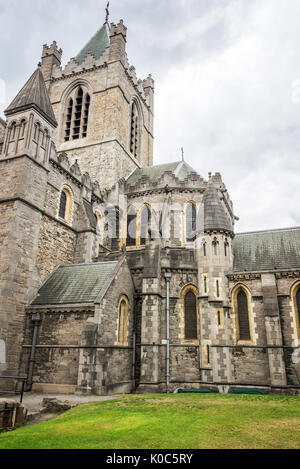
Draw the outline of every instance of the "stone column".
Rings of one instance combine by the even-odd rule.
[[[268,354],[270,377],[270,382],[271,386],[287,386],[286,372],[283,349],[282,333],[281,328],[277,295],[277,288],[275,276],[274,274],[262,274],[261,278],[262,280],[262,287],[264,303],[264,309],[267,345],[268,349]]]

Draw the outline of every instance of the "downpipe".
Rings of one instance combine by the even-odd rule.
[[[165,277],[167,286],[167,290],[166,311],[166,393],[169,393],[170,383],[170,287],[171,273],[165,273]]]
[[[35,361],[36,349],[38,333],[38,329],[41,319],[41,317],[39,313],[34,313],[36,314],[32,314],[32,318],[31,319],[34,325],[33,339],[32,343],[31,352],[29,363],[28,377],[27,382],[27,391],[31,391],[32,390],[33,378],[33,374]]]

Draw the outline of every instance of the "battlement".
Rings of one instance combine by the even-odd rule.
[[[122,18],[118,24],[112,23],[111,22],[110,29],[110,37],[111,37],[122,34],[124,38],[126,41],[127,33],[127,28],[124,24]]]
[[[52,41],[54,42],[49,46],[47,44],[43,45],[42,59],[48,56],[53,55],[56,57],[59,62],[61,62],[62,52],[63,54],[62,48],[58,49],[56,41]]]
[[[152,88],[150,89],[154,90],[155,84],[154,79],[153,79],[151,74],[149,74],[147,78],[143,80],[143,88],[144,90],[148,88]]]

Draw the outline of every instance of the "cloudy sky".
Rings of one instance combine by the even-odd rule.
[[[236,215],[241,217],[235,229],[240,232],[300,225],[299,169],[300,165],[300,0],[111,0],[111,22],[123,18],[128,28],[128,54],[130,62],[136,66],[138,77],[143,78],[151,72],[156,82],[155,135],[155,164],[181,159],[181,147],[184,146],[186,160],[205,178],[209,172],[221,172],[234,204]],[[104,21],[106,0],[0,0],[0,115],[31,74],[40,59],[42,45],[56,40],[64,52],[64,63],[77,54]]]

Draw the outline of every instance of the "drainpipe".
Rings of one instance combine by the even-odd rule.
[[[28,377],[27,382],[28,387],[27,391],[32,390],[33,372],[35,360],[36,345],[37,343],[38,328],[41,320],[41,317],[39,313],[36,313],[32,314],[32,319],[31,319],[34,325],[33,339],[32,343],[31,352],[29,363]]]
[[[165,272],[165,277],[167,285],[167,300],[166,309],[166,344],[167,348],[166,353],[166,393],[169,393],[170,379],[170,287],[171,273],[167,272],[166,274]]]

